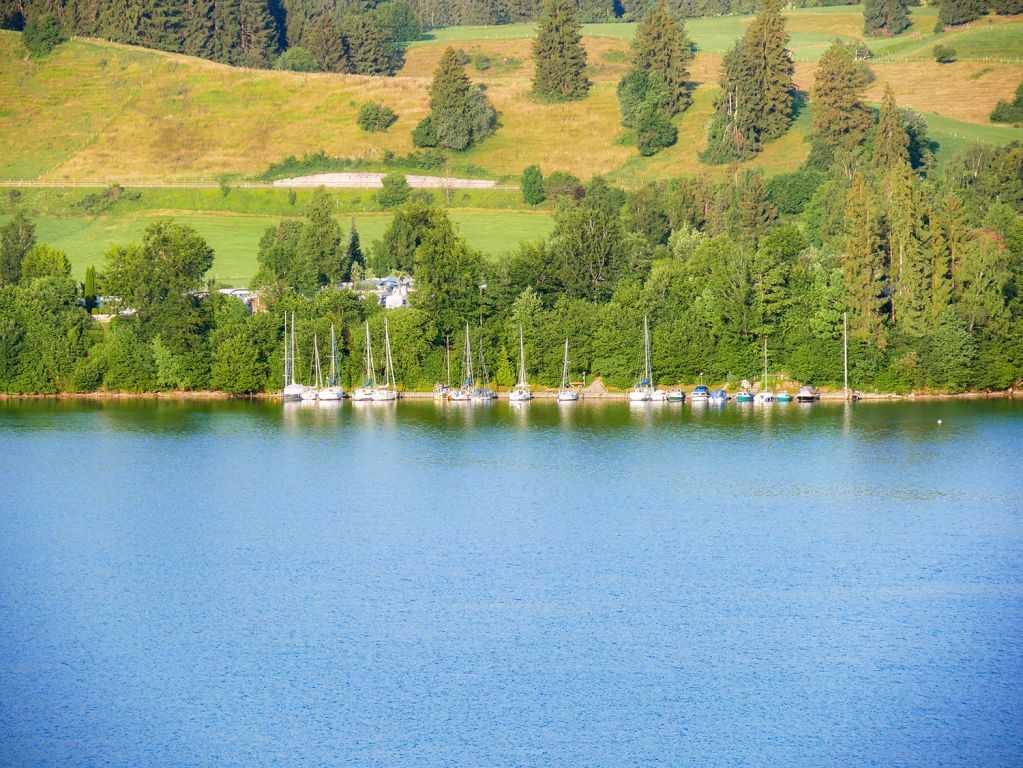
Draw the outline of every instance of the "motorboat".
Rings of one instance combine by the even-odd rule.
[[[708,387],[704,385],[697,385],[690,395],[690,401],[693,403],[709,401],[710,396],[710,392]]]
[[[735,401],[739,403],[750,403],[754,402],[754,395],[750,390],[745,387],[735,394]]]
[[[796,396],[797,402],[802,403],[810,403],[820,401],[820,394],[816,387],[804,385],[800,387],[800,389]]]
[[[669,402],[682,403],[686,401],[686,394],[681,388],[676,388],[667,391],[667,399]]]
[[[777,393],[776,397],[776,401],[780,403],[787,403],[792,401],[793,399],[792,395],[786,390],[782,390]]]
[[[715,389],[710,393],[710,397],[709,399],[711,403],[720,404],[726,403],[730,399],[725,389]]]

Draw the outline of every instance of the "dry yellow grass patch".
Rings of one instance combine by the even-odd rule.
[[[466,71],[474,81],[486,83],[505,81],[531,81],[535,71],[532,55],[531,41],[527,39],[507,40],[475,40],[433,45],[416,46],[406,51],[406,62],[398,76],[431,78],[441,58],[448,47],[460,48],[471,56],[476,51],[495,57],[517,58],[522,65],[512,70],[503,72],[493,67],[484,71],[479,70],[470,62]],[[627,54],[629,47],[625,41],[601,37],[583,38],[590,69],[590,78],[596,82],[616,82],[630,66],[628,60],[618,60],[620,54]]]
[[[891,64],[877,64],[872,66],[877,78],[866,94],[870,101],[881,101],[885,81],[891,85],[899,105],[941,114],[954,119],[977,123],[987,123],[991,111],[1000,99],[1010,99],[1023,77],[1023,65],[1003,64],[967,61],[943,65],[926,61]],[[976,79],[970,78],[985,69],[989,70]]]
[[[863,15],[859,13],[815,13],[811,14],[803,13],[785,14],[786,30],[791,33],[798,32],[806,32],[855,37],[863,37]]]

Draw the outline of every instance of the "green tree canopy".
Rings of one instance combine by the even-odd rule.
[[[553,101],[575,100],[585,97],[591,84],[585,74],[586,62],[586,53],[581,41],[581,27],[575,0],[545,0],[538,24],[537,34],[532,46],[535,69],[533,84],[533,93],[543,99]]]

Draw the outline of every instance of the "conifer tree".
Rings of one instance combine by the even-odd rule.
[[[870,109],[862,100],[864,90],[868,84],[865,69],[855,61],[849,47],[836,42],[821,56],[811,93],[813,101],[813,129],[816,137],[829,146],[850,150],[861,146],[873,123],[873,116]]]
[[[429,121],[430,128],[438,146],[458,151],[463,150],[485,138],[493,132],[496,121],[496,113],[486,96],[479,87],[472,84],[465,72],[465,66],[458,51],[449,47],[442,56],[430,88],[430,102],[431,112],[424,122]]]
[[[786,46],[788,40],[780,10],[779,0],[765,0],[745,35],[724,58],[721,79],[721,91],[715,103],[716,114],[711,123],[708,147],[702,158],[709,162],[722,162],[748,158],[761,149],[763,144],[784,134],[792,120],[793,88],[792,76],[794,71],[791,55]]]
[[[925,319],[930,326],[936,327],[946,315],[952,298],[950,255],[949,243],[945,237],[939,215],[932,206],[927,213],[927,222],[925,250],[929,268],[929,281]]]
[[[791,54],[787,47],[788,40],[780,0],[764,0],[745,37],[749,71],[754,83],[754,92],[757,96],[754,104],[761,143],[779,138],[787,131],[792,119],[794,67]]]
[[[866,179],[862,173],[857,173],[850,187],[846,200],[845,220],[846,228],[846,247],[843,259],[843,272],[850,318],[849,326],[852,336],[861,341],[878,345],[883,344],[883,328],[880,315],[883,287],[883,265],[879,217],[876,204]]]
[[[585,97],[591,85],[585,74],[586,53],[581,41],[581,29],[575,0],[545,0],[539,21],[537,35],[532,45],[535,70],[532,93],[543,99],[554,101],[576,100]]]
[[[360,236],[357,230],[354,215],[351,220],[351,227],[346,252],[346,274],[343,279],[350,279],[356,266],[361,269],[365,267],[365,258],[361,246],[361,241]]]
[[[401,61],[398,51],[381,26],[368,14],[349,14],[344,21],[343,28],[351,71],[356,74],[369,75],[383,75],[393,73]]]
[[[332,14],[324,14],[306,25],[305,48],[316,63],[324,72],[347,72],[351,70],[347,47],[342,34],[341,25]]]
[[[887,83],[879,115],[879,119],[873,152],[873,165],[882,174],[886,174],[899,163],[909,163],[909,138],[903,126],[902,118],[898,110],[891,87]]]
[[[938,24],[943,28],[967,23],[981,17],[985,11],[985,3],[981,0],[939,0],[939,15]]]
[[[910,336],[920,337],[926,332],[927,290],[928,286],[927,275],[929,270],[923,247],[923,227],[918,199],[918,192],[913,183],[912,171],[907,163],[899,163],[890,171],[888,183],[891,191],[891,200],[888,218],[889,273],[890,285],[890,312],[892,327],[898,327]]]
[[[658,75],[667,87],[669,102],[668,106],[670,116],[686,110],[693,101],[688,85],[689,74],[688,63],[693,57],[692,45],[685,33],[684,26],[676,22],[668,8],[666,0],[658,0],[657,4],[644,15],[633,41],[633,55],[636,66],[648,75]]]
[[[864,34],[872,36],[896,36],[910,26],[905,0],[864,0]]]
[[[182,51],[187,55],[207,58],[213,56],[213,37],[214,33],[213,12],[214,5],[213,0],[192,0],[187,3],[182,23]]]
[[[278,52],[278,35],[274,19],[271,15],[266,0],[240,0],[238,13],[239,35],[239,48],[233,59],[244,66],[257,67],[268,67]]]
[[[212,59],[224,63],[235,63],[238,59],[237,53],[240,42],[240,36],[239,9],[237,0],[214,0],[213,18],[214,26],[212,45]]]
[[[96,299],[97,295],[96,284],[96,270],[94,266],[91,266],[86,269],[83,292],[86,310],[90,311],[96,307]]]

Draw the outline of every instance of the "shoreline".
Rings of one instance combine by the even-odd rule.
[[[49,393],[14,394],[0,393],[0,401],[31,400],[91,400],[100,401],[123,400],[208,401],[251,400],[281,401],[280,392],[235,395],[220,391],[202,390],[194,391],[182,390],[132,393],[128,392]],[[957,400],[1015,399],[1023,396],[1023,390],[1011,389],[992,391],[970,391],[959,393],[887,393],[851,392],[850,402],[875,402]],[[617,392],[608,391],[587,393],[583,390],[580,394],[580,401],[627,401],[627,391]],[[433,391],[404,391],[399,393],[399,399],[416,400],[434,400]],[[843,391],[819,392],[821,402],[844,402],[846,398]],[[557,391],[533,391],[533,399],[556,401]],[[497,401],[507,401],[507,392],[497,392]]]

